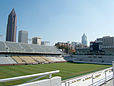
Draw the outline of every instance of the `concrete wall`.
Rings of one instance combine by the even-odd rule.
[[[57,77],[59,76],[55,77],[54,77],[50,79],[46,79],[33,82],[19,85],[15,85],[18,86],[61,86],[61,77]]]

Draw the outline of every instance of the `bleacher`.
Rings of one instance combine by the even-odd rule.
[[[47,61],[40,56],[31,56],[34,60],[41,64],[44,63],[48,63],[48,61]]]
[[[0,50],[0,52],[9,53],[36,53],[49,54],[60,54],[58,55],[63,54],[54,46],[48,46],[33,44],[20,43],[10,42],[6,42],[0,41],[0,47],[1,45]]]
[[[78,63],[112,64],[112,62],[114,60],[114,56],[111,55],[74,55],[74,56],[72,56],[72,60],[73,62],[78,62]],[[67,58],[67,59],[71,59],[71,58]],[[65,58],[66,59],[66,58]]]
[[[0,41],[0,52],[6,52],[7,51],[7,47],[6,47],[4,42]]]
[[[66,62],[66,60],[62,57],[57,57],[55,58],[59,59],[60,62]]]
[[[34,44],[30,44],[31,49],[32,47],[33,52],[37,52],[42,53],[43,51],[43,49],[38,45]]]
[[[43,56],[41,57],[49,63],[54,63],[54,62],[46,57]]]
[[[25,43],[21,44],[20,44],[22,48],[23,46],[24,52],[33,52],[33,51],[29,45],[27,44],[23,44]]]
[[[8,47],[8,51],[11,52],[24,52],[24,49],[21,47],[19,43],[11,42],[5,42],[6,46]]]
[[[66,61],[63,57],[59,57],[63,54],[54,46],[46,46],[42,45],[30,44],[22,43],[8,42],[4,42],[0,41],[0,64],[11,64],[15,65],[24,64],[44,64],[51,63],[60,62],[64,62]]]
[[[45,57],[51,60],[53,62],[65,62],[67,60],[62,60],[65,58],[61,57]]]
[[[21,58],[22,60],[23,61],[27,64],[37,64],[37,62],[29,56],[19,56],[20,60]]]
[[[47,56],[48,57],[44,56],[38,56],[34,55],[30,56],[28,55],[24,56],[26,55],[22,56],[23,55],[19,56],[10,56],[12,57],[8,56],[7,57],[5,56],[0,56],[0,64],[11,64],[15,65],[20,64],[41,64],[54,63],[62,62],[66,62],[66,60],[62,57],[53,57],[49,56],[51,57]]]
[[[15,61],[10,57],[0,57],[0,64],[17,64],[16,61]]]
[[[12,57],[17,63],[21,64],[25,64],[25,60],[24,62],[19,56],[12,56]]]

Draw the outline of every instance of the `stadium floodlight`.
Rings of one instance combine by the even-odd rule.
[[[61,71],[57,70],[55,71],[54,71],[42,73],[29,75],[16,77],[4,79],[0,79],[0,82],[6,82],[16,80],[28,78],[34,77],[38,76],[38,77],[46,75],[49,75],[49,78],[51,78],[51,75],[57,73]]]

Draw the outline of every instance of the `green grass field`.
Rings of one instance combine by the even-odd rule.
[[[56,70],[60,70],[60,73],[54,74],[54,76],[60,76],[62,77],[62,81],[63,80],[71,78],[85,74],[100,70],[110,67],[112,66],[110,65],[105,65],[89,64],[83,64],[71,63],[65,62],[67,63],[61,63],[45,64],[29,65],[24,65],[8,66],[0,66],[0,79],[13,77],[25,75],[34,74],[39,73],[52,71]],[[24,82],[30,79],[25,79],[23,80],[19,80],[14,82],[0,83],[0,86],[8,86],[14,84],[19,84]]]

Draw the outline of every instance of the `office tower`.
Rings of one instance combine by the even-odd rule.
[[[103,38],[103,46],[114,46],[114,37],[106,36],[104,37]]]
[[[13,8],[12,10],[8,17],[7,29],[6,36],[6,41],[9,41],[16,42],[16,30],[17,18],[16,14]]]
[[[37,37],[33,37],[32,40],[32,44],[36,44],[41,45],[41,38]]]
[[[87,38],[85,34],[83,34],[82,39],[82,44],[86,46],[87,46]]]
[[[23,30],[20,30],[18,33],[18,42],[24,43],[28,43],[28,32]]]
[[[98,38],[94,41],[99,42],[99,41],[102,42],[102,44],[105,48],[106,47],[114,46],[114,37],[106,36],[105,36],[101,38]]]

